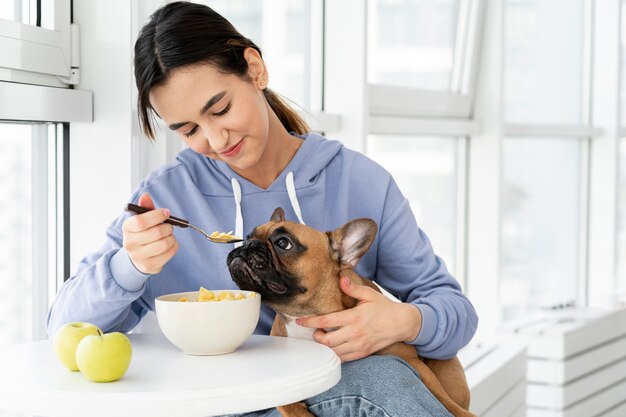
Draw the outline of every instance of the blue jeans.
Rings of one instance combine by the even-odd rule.
[[[342,364],[342,378],[336,385],[327,391],[306,400],[310,411],[318,417],[451,417],[451,415],[428,390],[422,383],[418,373],[404,361],[394,356],[384,356],[374,355],[363,359]],[[251,413],[240,414],[237,416],[254,417],[280,417],[280,413],[275,408]]]

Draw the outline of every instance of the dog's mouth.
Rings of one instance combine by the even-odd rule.
[[[234,258],[236,259],[232,263],[237,263],[252,280],[255,284],[260,285],[262,285],[262,281],[249,265],[241,258]]]
[[[267,284],[268,289],[269,289],[275,293],[281,295],[287,293],[288,289],[285,285],[278,283],[270,282],[265,283]]]
[[[250,279],[254,285],[260,288],[265,288],[276,294],[281,295],[286,294],[289,289],[285,284],[280,283],[261,279],[255,271],[248,264],[242,257],[238,257],[231,260],[230,267],[242,270]]]

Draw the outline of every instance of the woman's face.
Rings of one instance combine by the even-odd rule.
[[[235,75],[221,73],[209,65],[193,65],[174,70],[169,76],[165,84],[153,88],[150,92],[150,103],[169,128],[177,132],[190,148],[199,153],[213,159],[224,161],[234,168],[245,170],[255,166],[265,150],[269,133],[268,105],[263,95],[261,80],[266,86],[265,72],[259,75],[251,73],[251,80],[245,80]],[[254,66],[249,67],[254,70]]]

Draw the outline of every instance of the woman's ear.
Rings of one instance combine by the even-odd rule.
[[[248,74],[253,83],[257,87],[262,90],[266,88],[268,84],[268,74],[267,69],[263,60],[261,56],[257,50],[251,47],[249,47],[244,50],[243,55],[246,60],[248,64]]]

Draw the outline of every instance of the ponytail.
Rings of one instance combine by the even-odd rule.
[[[278,117],[281,123],[288,132],[294,132],[301,135],[308,133],[310,129],[306,121],[277,94],[268,88],[267,88],[263,90],[263,92],[266,99],[272,109]]]

